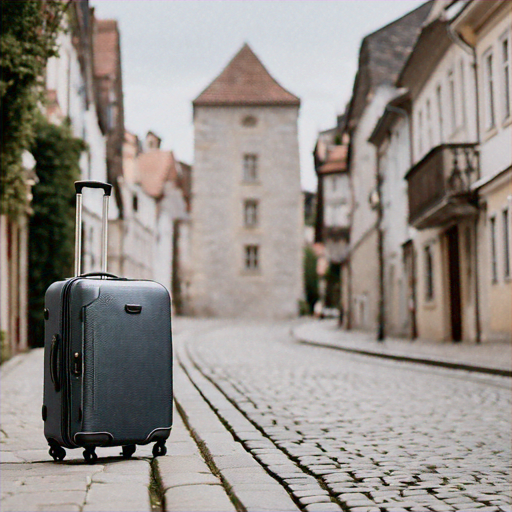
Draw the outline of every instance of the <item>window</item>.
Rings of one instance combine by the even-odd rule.
[[[502,210],[503,247],[504,269],[504,278],[510,278],[510,222],[509,209]]]
[[[483,66],[484,80],[485,121],[485,129],[487,130],[492,129],[495,125],[495,112],[494,89],[493,66],[493,55],[491,51],[488,51],[484,58]]]
[[[418,146],[419,156],[421,156],[423,152],[423,146],[422,142],[423,136],[423,116],[421,111],[419,111],[418,116]]]
[[[465,70],[464,61],[462,58],[460,61],[460,76],[461,98],[462,121],[462,126],[466,126],[466,104],[465,81]]]
[[[456,112],[456,105],[455,88],[454,73],[452,69],[448,73],[448,79],[450,99],[450,106],[451,126],[452,134],[455,130],[457,125]]]
[[[502,82],[503,104],[503,109],[504,119],[508,119],[511,113],[510,96],[510,55],[509,38],[507,37],[501,40],[502,68]]]
[[[428,245],[424,248],[425,266],[425,297],[427,301],[432,301],[434,297],[434,286],[433,263],[432,245]]]
[[[442,144],[444,140],[443,128],[442,99],[442,90],[441,85],[438,85],[436,89],[436,95],[438,111],[438,120],[439,130],[440,144]]]
[[[245,227],[253,227],[257,226],[258,222],[258,201],[250,199],[252,200],[244,200],[244,223]]]
[[[433,147],[432,133],[431,118],[431,105],[430,100],[427,100],[426,105],[426,113],[427,135],[427,139],[429,147],[429,149]]]
[[[138,210],[138,198],[137,194],[133,194],[132,201],[132,203],[133,211],[137,212]]]
[[[245,116],[242,120],[242,125],[245,127],[252,127],[256,126],[257,122],[257,121],[256,117],[249,115],[247,116]]]
[[[255,245],[246,245],[245,248],[245,270],[257,270],[259,267],[259,246]]]
[[[257,160],[257,155],[251,154],[246,154],[243,158],[243,178],[245,182],[253,182],[257,181],[258,177]]]
[[[497,283],[498,279],[497,259],[496,240],[496,218],[491,216],[490,221],[490,241],[491,245],[490,250],[491,248],[491,277],[493,283]]]

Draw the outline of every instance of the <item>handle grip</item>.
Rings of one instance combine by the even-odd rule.
[[[77,194],[81,194],[83,188],[99,188],[104,190],[104,195],[109,196],[111,195],[112,185],[108,183],[106,183],[95,181],[75,181],[75,189]]]
[[[108,221],[108,202],[110,198],[112,188],[111,184],[95,181],[75,181],[76,199],[76,215],[75,238],[75,276],[81,275],[81,260],[82,238],[82,208],[83,204],[82,193],[82,188],[98,188],[104,190],[103,200],[102,223],[101,270],[106,273],[107,267],[107,243]]]
[[[116,275],[110,273],[104,272],[92,272],[88,273],[82,274],[81,275],[80,277],[102,277],[116,279],[123,279],[125,278],[120,278]]]

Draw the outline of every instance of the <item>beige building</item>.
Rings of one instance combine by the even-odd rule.
[[[192,181],[192,225],[190,307],[194,314],[229,317],[284,318],[296,316],[303,289],[301,264],[302,258],[303,219],[297,125],[300,100],[277,83],[270,75],[248,45],[244,45],[221,73],[194,101],[195,157]]]
[[[511,340],[511,242],[510,237],[512,140],[510,102],[510,32],[512,9],[507,1],[476,1],[450,3],[437,1],[396,83],[401,92],[386,105],[370,139],[377,148],[382,218],[380,224],[383,240],[382,266],[384,286],[384,326],[386,335],[405,335],[440,341],[486,341]]]
[[[511,232],[512,204],[512,94],[511,51],[512,3],[503,0],[483,1],[472,0],[452,22],[453,28],[474,52],[478,84],[478,130],[480,171],[479,178],[472,186],[472,191],[477,194],[479,211],[476,224],[477,254],[478,304],[479,310],[477,339],[482,341],[505,340],[510,341],[512,337],[512,283],[511,274],[512,258]]]

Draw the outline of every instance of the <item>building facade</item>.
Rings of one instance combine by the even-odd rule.
[[[477,195],[478,216],[475,223],[476,255],[476,272],[478,315],[475,336],[476,340],[487,341],[512,340],[511,310],[512,306],[511,254],[512,178],[512,137],[511,90],[512,76],[510,63],[512,58],[511,47],[512,5],[506,1],[473,1],[469,2],[451,24],[452,28],[472,50],[476,72],[478,99],[478,127],[479,179],[472,184],[472,192]]]
[[[376,148],[377,162],[378,213],[377,230],[381,237],[380,266],[383,334],[442,341],[467,342],[510,341],[512,337],[510,315],[512,304],[510,217],[512,194],[512,138],[510,112],[510,36],[512,20],[512,8],[508,2],[475,0],[468,2],[435,2],[410,55],[401,70],[395,85],[400,89],[382,111],[369,140]]]
[[[412,249],[412,241],[415,236],[415,229],[408,224],[408,208],[407,183],[404,178],[411,165],[410,136],[410,99],[408,93],[398,89],[396,96],[388,103],[371,136],[369,141],[376,146],[378,203],[377,208],[378,224],[377,228],[381,239],[380,253],[381,261],[382,297],[382,336],[403,336],[415,338],[417,332],[416,319],[415,270],[414,253]]]
[[[244,46],[223,71],[194,101],[195,159],[192,177],[192,224],[191,255],[192,277],[190,289],[191,310],[196,314],[230,317],[286,318],[296,316],[302,293],[302,257],[303,215],[298,144],[297,122],[300,100],[282,87],[272,78],[248,45]]]
[[[352,97],[347,114],[346,128],[349,138],[348,165],[352,198],[349,256],[343,266],[342,272],[348,285],[346,296],[347,327],[376,331],[382,338],[384,282],[382,264],[383,239],[380,227],[381,201],[375,147],[368,141],[376,124],[389,101],[397,95],[396,79],[415,43],[422,25],[431,12],[433,2],[427,2],[412,12],[371,34],[363,39],[359,55],[359,66],[354,84]]]

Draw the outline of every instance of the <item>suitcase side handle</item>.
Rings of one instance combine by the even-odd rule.
[[[76,181],[75,186],[76,194],[82,194],[82,188],[100,188],[104,190],[104,195],[111,196],[112,184],[95,181]]]
[[[60,352],[59,335],[57,334],[53,336],[52,341],[50,353],[50,375],[56,392],[60,392]]]

